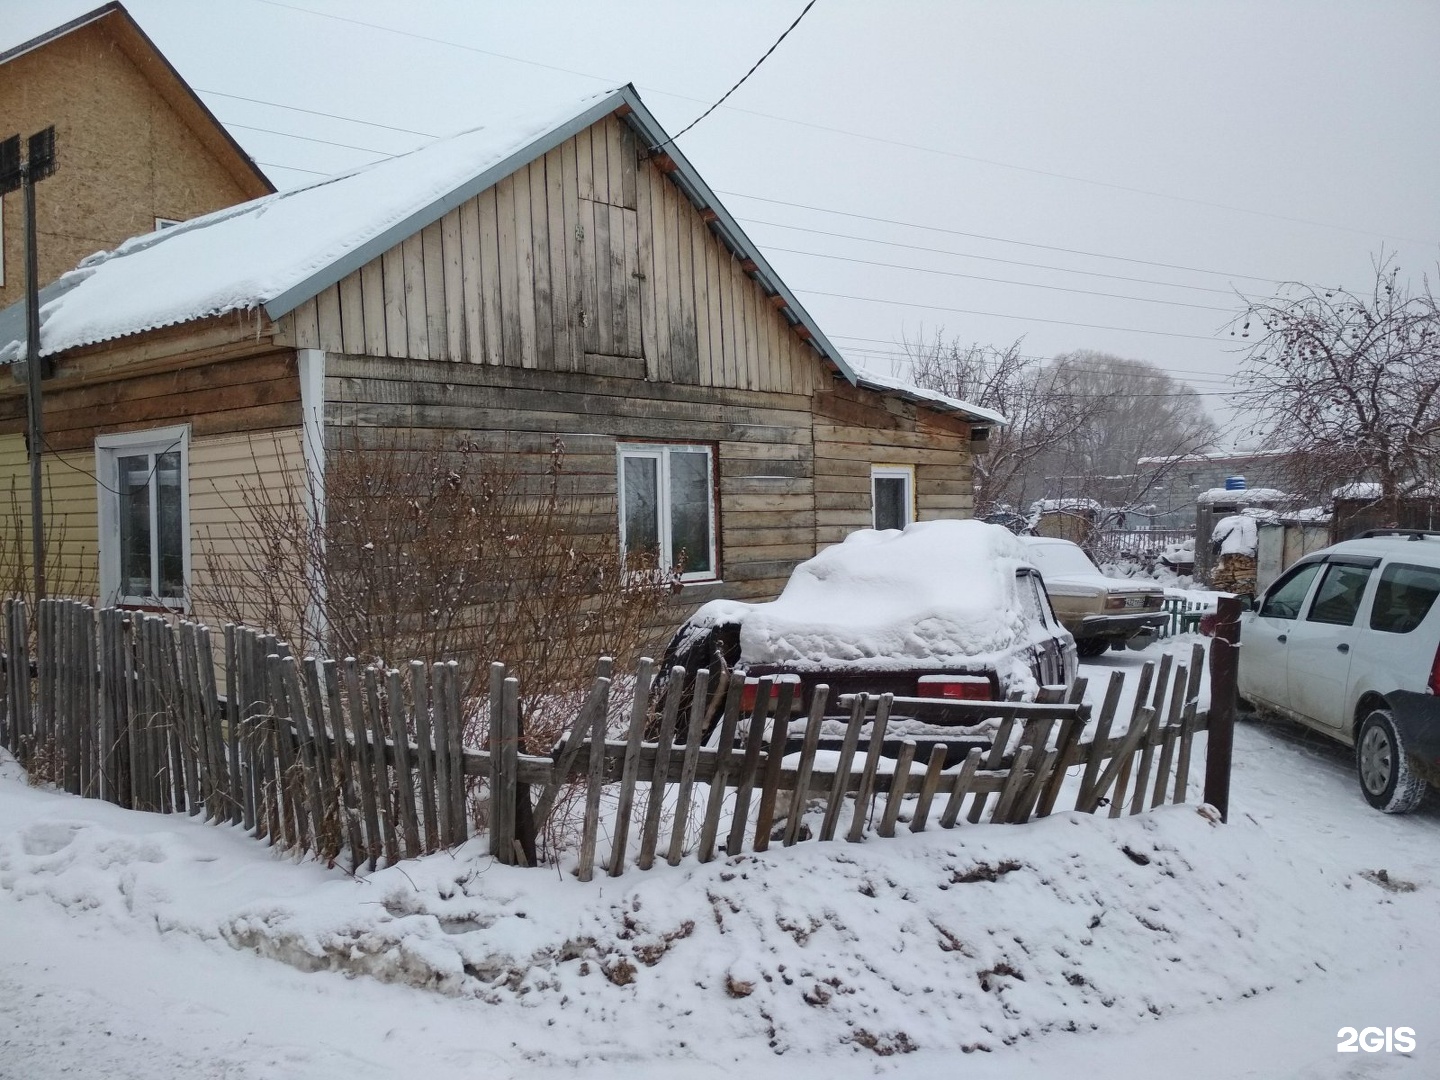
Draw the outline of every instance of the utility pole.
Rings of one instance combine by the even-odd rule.
[[[38,256],[35,197],[35,184],[55,172],[55,130],[53,125],[29,137],[26,158],[21,160],[19,134],[0,142],[0,196],[23,188],[25,228],[27,411],[31,497],[33,569],[36,606],[46,598],[43,509],[42,451],[43,443],[43,411],[42,380],[49,372],[41,370],[40,347]]]

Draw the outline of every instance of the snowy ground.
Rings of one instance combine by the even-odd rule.
[[[115,808],[25,786],[13,764],[0,764],[0,1077],[272,1078],[512,1076],[720,1077],[744,1069],[758,1076],[1043,1077],[1399,1077],[1440,1075],[1440,799],[1405,819],[1376,814],[1360,798],[1345,754],[1287,728],[1245,723],[1237,730],[1231,823],[1219,827],[1190,805],[1119,821],[1062,814],[1030,826],[970,826],[857,844],[814,844],[582,884],[565,874],[498,867],[470,848],[381,871],[363,880],[278,856],[234,830]],[[1337,1031],[1343,1027],[1413,1027],[1415,1052],[1336,1054]],[[1107,655],[1089,665],[1093,689],[1114,666],[1137,669],[1155,650]]]

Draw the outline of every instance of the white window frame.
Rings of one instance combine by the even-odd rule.
[[[176,226],[183,223],[183,219],[179,219],[156,216],[154,219],[154,231],[158,231]]]
[[[189,492],[190,425],[184,425],[96,437],[95,445],[98,509],[98,538],[101,603],[143,607],[159,607],[188,612],[190,585],[192,581],[192,551]],[[121,583],[118,462],[121,457],[143,452],[163,453],[180,452],[181,523],[184,590],[182,597],[132,596],[121,594]],[[158,508],[158,499],[150,499],[152,517],[151,536],[158,534],[154,517]],[[152,550],[152,583],[158,574],[158,547]]]
[[[876,480],[900,478],[905,482],[905,494],[904,501],[907,517],[902,526],[910,524],[916,520],[915,483],[915,470],[913,465],[871,465],[872,528],[880,528],[877,520],[878,502],[876,495]]]
[[[669,457],[671,452],[700,452],[706,455],[709,561],[710,570],[681,573],[681,582],[714,582],[720,579],[718,560],[718,510],[716,502],[715,453],[713,446],[705,444],[673,443],[619,443],[617,447],[617,514],[622,554],[627,550],[625,511],[625,478],[624,461],[628,458],[647,458],[657,461],[657,505],[660,558],[665,567],[673,566],[674,559],[671,530]]]

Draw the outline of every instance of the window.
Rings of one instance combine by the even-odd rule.
[[[871,469],[873,527],[878,530],[891,529],[902,529],[914,520],[914,469],[909,466],[877,466]]]
[[[154,217],[154,229],[157,231],[176,226],[182,223],[182,219],[176,219],[161,217]]]
[[[96,457],[99,499],[101,598],[107,603],[184,607],[190,572],[188,501],[188,426],[97,438]]]
[[[622,552],[652,554],[662,567],[679,569],[682,581],[707,580],[716,578],[715,520],[712,448],[699,445],[627,444],[619,446],[620,535]]]
[[[1348,626],[1353,623],[1358,610],[1363,592],[1373,567],[1339,563],[1329,563],[1307,614],[1306,621]]]
[[[1292,620],[1298,618],[1299,610],[1322,563],[1309,563],[1294,569],[1271,588],[1259,613],[1260,617]]]
[[[1440,572],[1433,568],[1390,563],[1383,571],[1378,584],[1370,621],[1371,629],[1394,633],[1408,633],[1417,628],[1429,612],[1440,592]]]

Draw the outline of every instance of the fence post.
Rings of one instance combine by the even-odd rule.
[[[1219,600],[1216,633],[1210,652],[1211,698],[1207,731],[1206,768],[1203,800],[1219,809],[1222,821],[1227,821],[1237,688],[1240,600],[1236,597],[1224,597]]]

